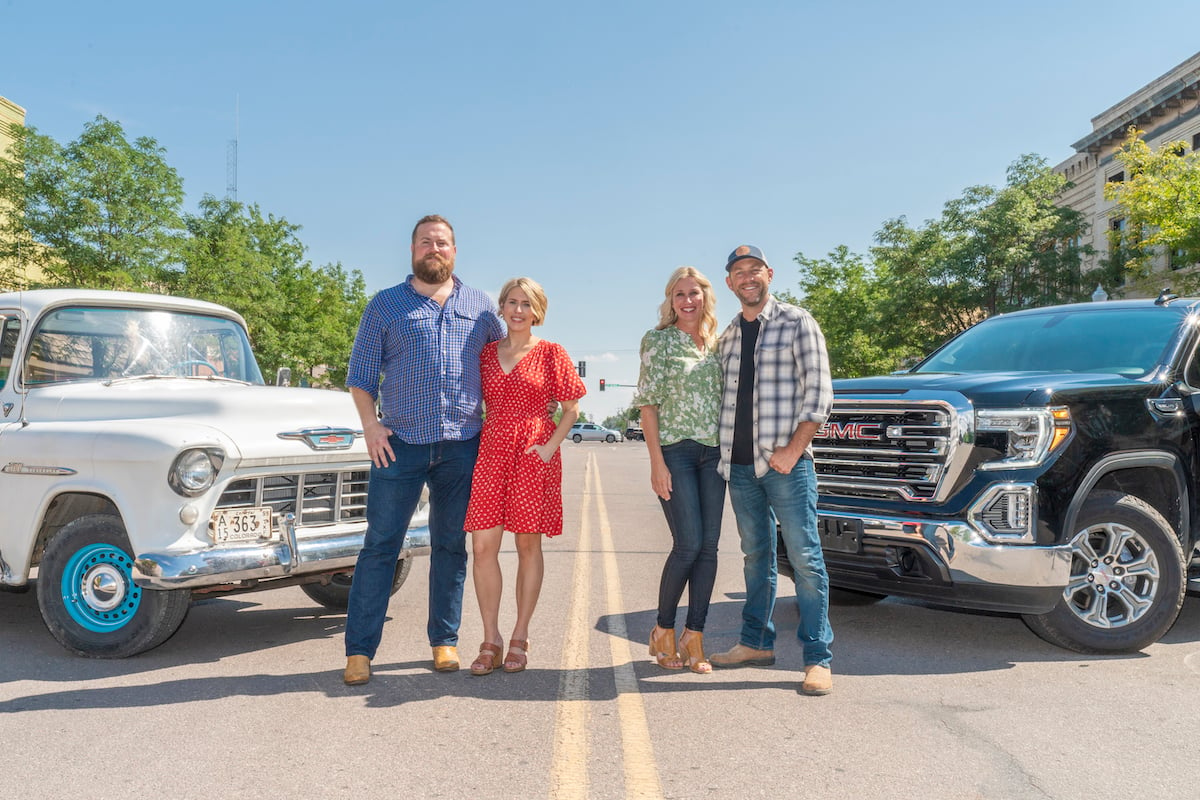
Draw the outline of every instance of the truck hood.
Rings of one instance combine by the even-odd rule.
[[[330,390],[275,387],[207,379],[163,378],[159,379],[72,383],[31,389],[26,396],[23,415],[32,423],[62,424],[85,423],[99,431],[134,428],[148,435],[155,428],[173,431],[191,441],[207,435],[235,449],[244,458],[308,457],[312,461],[366,460],[366,447],[358,436],[351,447],[319,452],[304,439],[280,439],[279,434],[311,429],[333,428],[360,431],[361,424],[350,394]]]
[[[902,397],[910,393],[937,391],[960,393],[980,407],[996,407],[1043,404],[1061,393],[1085,392],[1091,390],[1144,387],[1144,383],[1116,374],[1089,373],[1067,374],[1056,372],[1013,372],[1009,373],[908,373],[865,378],[833,380],[835,398],[851,395]]]

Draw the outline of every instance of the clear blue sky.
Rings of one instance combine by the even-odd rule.
[[[299,225],[312,262],[361,270],[373,292],[408,274],[408,237],[413,222],[426,212],[442,213],[457,227],[459,276],[493,294],[508,276],[531,275],[547,288],[551,309],[542,333],[589,363],[584,411],[600,419],[630,402],[630,388],[597,392],[597,379],[634,384],[639,336],[654,324],[666,277],[679,264],[693,264],[717,281],[722,325],[737,309],[723,282],[724,256],[739,243],[758,244],[775,266],[775,288],[796,288],[795,253],[821,255],[841,244],[864,253],[884,220],[902,215],[919,224],[972,184],[1002,184],[1006,167],[1022,153],[1037,153],[1056,165],[1091,128],[1089,119],[1197,52],[1200,42],[1186,12],[1137,11],[1119,2],[706,2],[507,3],[305,2],[110,3],[0,0],[0,94],[27,109],[29,125],[66,143],[99,113],[123,123],[128,135],[155,137],[185,181],[190,212],[203,194],[225,194],[227,141],[235,136],[235,108],[240,107],[238,198]]]

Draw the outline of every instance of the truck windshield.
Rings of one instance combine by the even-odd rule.
[[[1155,307],[1117,310],[1105,309],[996,317],[978,324],[949,342],[912,370],[918,373],[1007,372],[1039,371],[1118,374],[1130,378],[1142,377],[1152,371],[1162,358],[1166,347],[1179,327],[1182,317]]]
[[[263,382],[244,329],[234,321],[218,317],[172,310],[69,307],[56,310],[42,317],[33,333],[24,363],[23,383],[33,386],[69,381],[118,379],[149,375],[232,379],[255,383]]]

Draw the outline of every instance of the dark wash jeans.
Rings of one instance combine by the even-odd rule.
[[[685,585],[689,585],[686,628],[703,633],[717,570],[717,553],[727,484],[716,469],[720,458],[720,448],[706,446],[688,438],[662,447],[664,460],[671,476],[672,488],[670,500],[660,500],[674,542],[661,576],[657,619],[660,628],[674,629],[677,609]]]
[[[429,484],[431,548],[427,634],[432,646],[457,645],[467,560],[466,535],[463,527],[479,445],[479,436],[465,441],[442,441],[427,445],[409,445],[394,435],[388,440],[397,459],[384,468],[372,466],[368,488],[367,511],[368,529],[355,568],[349,599],[345,638],[346,655],[365,655],[373,659],[380,642],[398,557],[424,484]]]

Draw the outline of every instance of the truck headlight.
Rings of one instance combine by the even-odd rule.
[[[224,461],[224,452],[216,448],[199,448],[181,452],[175,459],[168,474],[168,483],[175,492],[186,497],[194,497],[208,490],[214,483]]]
[[[975,417],[976,431],[1004,433],[1006,441],[1005,455],[1000,459],[980,464],[979,469],[992,470],[1033,467],[1040,464],[1066,441],[1072,429],[1071,414],[1065,406],[1021,409],[977,409]]]

